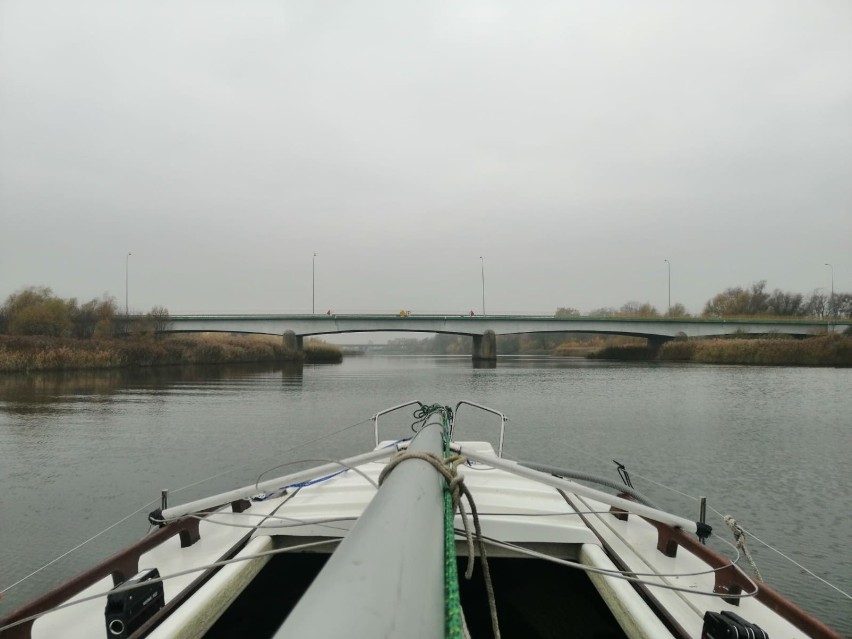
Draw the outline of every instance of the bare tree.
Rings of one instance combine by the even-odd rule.
[[[811,294],[805,303],[806,314],[812,317],[819,318],[823,318],[828,316],[829,308],[829,296],[824,293],[819,289],[815,289]]]
[[[666,317],[677,318],[690,317],[690,314],[686,310],[683,304],[677,303],[670,307],[669,311],[666,313]]]
[[[752,316],[770,313],[768,304],[769,294],[765,292],[766,281],[762,280],[751,285],[750,290],[739,287],[729,288],[713,297],[705,306],[703,314],[710,317],[721,317],[741,315]]]
[[[153,322],[153,329],[155,333],[161,333],[169,328],[169,311],[164,307],[155,305],[147,315]]]
[[[782,291],[776,288],[767,300],[767,306],[769,311],[776,315],[783,316],[800,316],[806,314],[803,295],[797,294]]]

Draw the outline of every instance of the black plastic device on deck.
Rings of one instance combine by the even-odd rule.
[[[769,639],[769,635],[757,625],[747,621],[733,612],[725,611],[719,613],[707,611],[704,616],[704,623],[702,631],[702,639]]]
[[[141,584],[131,589],[109,594],[105,610],[105,620],[108,639],[122,639],[128,637],[157,612],[164,604],[163,586],[161,581],[146,584],[144,582],[160,578],[157,568],[152,568],[141,571],[115,588],[121,588]]]

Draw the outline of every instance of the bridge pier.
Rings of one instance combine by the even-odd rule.
[[[669,337],[663,336],[656,336],[654,337],[647,337],[647,343],[648,349],[654,351],[658,351],[661,347],[665,343],[674,339]]]
[[[297,335],[292,331],[285,331],[282,337],[283,339],[283,344],[286,349],[299,353],[303,351],[303,336]]]
[[[473,335],[473,342],[472,357],[474,361],[481,360],[496,361],[497,356],[496,339],[495,331],[487,330],[481,335]]]

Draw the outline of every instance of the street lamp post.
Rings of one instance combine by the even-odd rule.
[[[129,314],[129,257],[133,254],[129,251],[126,256],[126,275],[125,290],[126,294],[125,314],[127,317]]]
[[[312,314],[315,314],[315,259],[317,255],[316,253],[313,253],[312,264]]]
[[[668,259],[664,259],[664,261],[667,265],[668,273],[668,294],[667,303],[668,301],[667,310],[667,315],[670,315],[671,311],[671,265]]]
[[[484,260],[483,256],[480,256],[481,266],[482,293],[482,315],[484,316],[486,315],[485,304],[485,287],[484,264]]]
[[[824,265],[830,268],[831,276],[831,290],[829,306],[829,313],[831,317],[833,317],[834,311],[834,284],[833,269],[833,265],[829,263],[825,263]]]

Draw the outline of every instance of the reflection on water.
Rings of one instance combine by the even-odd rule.
[[[75,402],[84,403],[92,409],[105,408],[119,397],[139,392],[152,397],[198,382],[206,387],[224,379],[231,383],[241,379],[250,379],[262,374],[280,373],[283,387],[298,387],[302,385],[304,366],[302,362],[219,365],[172,366],[129,369],[114,369],[83,371],[58,371],[0,374],[0,411],[19,415],[49,415],[64,412]]]
[[[53,372],[22,374],[8,374],[0,375],[0,397],[4,401],[3,411],[19,414],[50,414],[58,402],[66,402],[74,397],[91,398],[100,401],[114,393],[117,389],[129,385],[128,375],[126,371],[109,370],[105,371],[71,373]]]

